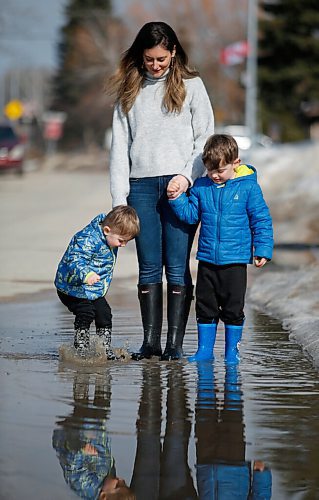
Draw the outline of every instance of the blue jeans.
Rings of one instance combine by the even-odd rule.
[[[189,266],[190,253],[197,225],[189,225],[182,222],[176,217],[169,205],[166,192],[167,186],[173,175],[130,179],[130,193],[128,199],[128,204],[135,208],[139,217],[141,229],[136,241],[137,254],[139,266],[139,284],[162,283],[163,270],[164,266],[167,283],[175,285],[191,285],[192,281]]]

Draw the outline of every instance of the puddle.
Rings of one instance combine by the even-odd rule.
[[[318,372],[303,355],[299,346],[289,341],[287,334],[275,320],[246,309],[247,318],[241,349],[242,360],[239,366],[226,368],[223,361],[223,327],[219,326],[213,364],[190,364],[184,359],[180,362],[161,362],[156,359],[140,362],[126,360],[101,363],[77,361],[72,356],[72,317],[52,294],[39,301],[0,304],[1,375],[0,442],[2,453],[0,469],[1,498],[8,500],[19,498],[23,484],[23,495],[27,500],[36,498],[62,500],[76,498],[80,491],[96,491],[105,474],[118,474],[134,490],[139,500],[213,498],[213,491],[219,491],[217,498],[246,498],[252,488],[263,491],[264,499],[271,486],[273,499],[318,498],[319,485],[317,444],[319,403]],[[113,290],[111,303],[114,317],[113,342],[114,348],[133,352],[141,345],[142,335],[134,285]],[[196,351],[195,323],[192,317],[184,343],[185,355]],[[86,476],[80,480],[76,471],[81,470],[81,463],[86,471],[94,471],[94,481]]]

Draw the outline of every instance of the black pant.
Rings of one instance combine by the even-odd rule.
[[[199,261],[196,289],[196,315],[198,323],[210,323],[214,321],[222,320],[225,324],[242,325],[245,319],[244,312],[244,307],[247,282],[247,268],[246,264],[234,264],[219,266]]]
[[[75,329],[84,328],[89,328],[94,319],[97,328],[112,328],[112,316],[111,309],[104,296],[94,300],[74,297],[63,293],[58,290],[57,291],[58,296],[61,301],[75,316],[74,325]]]

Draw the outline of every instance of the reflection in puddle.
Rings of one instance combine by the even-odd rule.
[[[241,346],[241,361],[238,367],[230,370],[223,364],[224,334],[222,326],[218,329],[214,365],[187,363],[186,356],[194,352],[197,344],[195,322],[192,315],[184,344],[186,357],[180,362],[134,361],[77,364],[70,358],[66,361],[58,360],[60,346],[72,345],[73,324],[54,299],[40,303],[0,304],[1,324],[0,330],[1,352],[0,416],[2,461],[0,469],[1,491],[3,498],[19,498],[20,488],[19,477],[23,477],[24,498],[34,500],[35,494],[43,500],[74,498],[75,492],[70,486],[74,472],[81,462],[86,463],[85,471],[94,469],[99,487],[105,475],[122,477],[140,500],[211,498],[213,489],[234,491],[234,480],[245,498],[246,491],[264,488],[268,497],[271,481],[273,498],[315,498],[319,489],[317,442],[314,437],[318,435],[319,389],[318,372],[303,355],[299,346],[292,343],[277,321],[254,312],[247,307],[245,329]],[[126,309],[114,299],[114,348],[134,351],[141,343],[142,335],[134,288],[126,300],[124,291],[120,300],[132,306]],[[75,469],[70,465],[74,458],[76,462]]]
[[[232,365],[225,365],[224,390],[219,392],[215,380],[214,365],[210,363],[198,363],[198,386],[195,421],[196,454],[197,460],[196,471],[198,490],[200,499],[227,498],[235,498],[246,499],[251,498],[270,499],[272,482],[271,472],[262,460],[247,461],[245,455],[246,446],[244,434],[243,405],[239,367]]]
[[[188,383],[189,376],[184,363],[172,363],[146,362],[139,365],[141,376],[141,388],[136,419],[136,448],[129,491],[122,482],[119,486],[126,491],[122,498],[129,498],[133,491],[139,500],[238,498],[271,498],[271,472],[261,460],[247,461],[245,455],[245,446],[242,393],[238,366],[225,367],[224,389],[219,389],[215,380],[214,365],[210,363],[198,363],[197,372],[195,412],[192,412]],[[65,481],[72,490],[80,496],[88,498],[96,498],[106,478],[116,478],[116,457],[112,456],[109,423],[111,415],[112,382],[111,367],[95,373],[73,371],[73,394],[72,411],[65,417],[58,416],[52,442],[62,468]],[[196,445],[195,477],[189,464],[189,448],[193,423]],[[64,373],[71,377],[71,372],[64,368]]]
[[[109,494],[115,493],[126,499],[135,498],[131,491],[126,484],[124,480],[117,478],[114,458],[111,451],[111,444],[108,432],[107,422],[109,417],[111,394],[110,374],[106,370],[104,374],[96,374],[94,377],[88,373],[74,372],[73,395],[74,402],[72,412],[68,415],[59,419],[53,433],[52,443],[63,471],[64,478],[68,486],[79,496],[83,498],[98,498],[102,491]],[[90,386],[93,386],[93,399],[89,399]]]
[[[132,478],[132,486],[137,495],[137,499],[193,499],[197,498],[196,491],[188,462],[188,449],[192,423],[188,399],[188,394],[183,365],[178,363],[161,367],[158,363],[153,366],[147,365],[143,367],[142,390],[139,404],[138,417],[136,425],[137,437],[136,453]],[[164,420],[165,424],[164,435],[161,439],[161,424],[164,390],[167,394]]]

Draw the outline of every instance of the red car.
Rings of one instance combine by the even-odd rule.
[[[24,144],[19,136],[15,131],[11,125],[7,124],[0,124],[0,170],[12,170],[19,174],[23,174],[23,165],[25,150]]]

